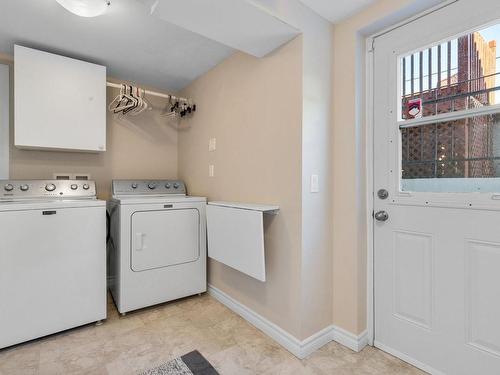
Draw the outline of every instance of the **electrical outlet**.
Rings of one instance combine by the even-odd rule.
[[[209,165],[209,177],[214,177],[214,165]]]
[[[313,193],[318,193],[319,191],[319,176],[314,174],[312,176],[311,174],[310,188],[310,192]]]
[[[216,138],[210,138],[209,141],[209,151],[215,151],[216,149]]]

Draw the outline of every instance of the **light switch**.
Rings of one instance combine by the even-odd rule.
[[[214,165],[209,165],[209,177],[214,177]]]
[[[216,138],[210,138],[209,141],[209,151],[215,151],[216,149]]]
[[[312,176],[311,174],[310,188],[310,192],[313,193],[318,193],[319,191],[319,176],[315,174],[313,174]]]

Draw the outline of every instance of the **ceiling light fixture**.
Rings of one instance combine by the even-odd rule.
[[[95,17],[103,14],[107,9],[112,2],[109,0],[56,0],[60,5],[70,12],[82,17]]]

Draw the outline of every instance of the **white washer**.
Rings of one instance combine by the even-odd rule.
[[[12,181],[2,180],[0,184],[0,284],[0,348],[2,348],[85,324],[106,319],[106,228],[105,202],[96,199],[95,183],[91,181],[47,180]]]
[[[113,196],[108,203],[108,213],[110,217],[110,237],[108,243],[108,249],[110,256],[110,275],[109,286],[119,312],[123,314],[130,311],[199,293],[206,292],[206,222],[205,214],[206,198],[186,196],[186,189],[183,181],[161,180],[135,181],[131,180],[114,180],[112,184]]]

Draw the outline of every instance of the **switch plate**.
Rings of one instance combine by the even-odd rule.
[[[214,177],[214,165],[209,165],[209,177]]]
[[[209,141],[209,151],[215,151],[216,149],[216,138],[210,138]]]
[[[319,191],[319,176],[315,174],[313,174],[312,176],[311,174],[310,187],[310,192],[313,193],[318,193]]]

